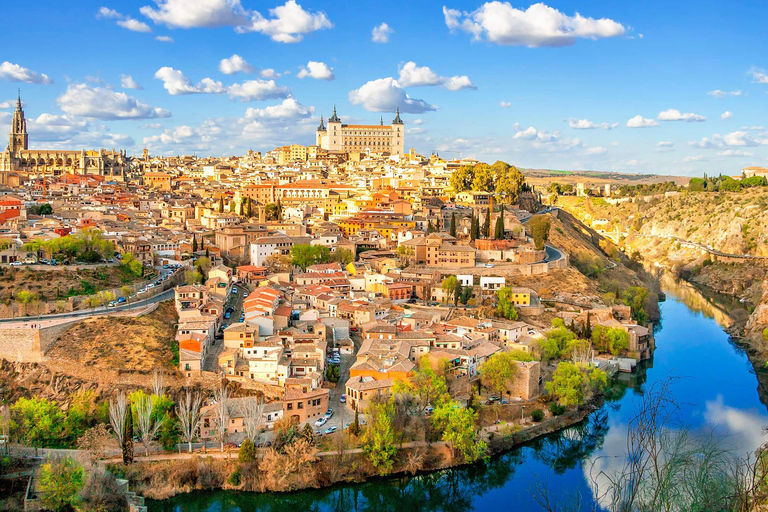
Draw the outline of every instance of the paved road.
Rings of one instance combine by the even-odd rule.
[[[222,318],[222,326],[226,327],[235,323],[238,323],[242,310],[244,298],[246,297],[248,292],[247,287],[240,284],[233,285],[238,289],[237,295],[229,293],[225,301],[225,309],[233,306],[234,310],[231,314],[229,319]],[[214,339],[214,343],[208,352],[203,363],[203,371],[218,371],[218,358],[223,349],[223,339]]]
[[[151,304],[174,298],[174,289],[172,288],[157,295],[134,302],[112,307],[101,306],[97,308],[66,313],[61,313],[46,315],[18,317],[14,318],[6,318],[0,319],[0,324],[46,320],[77,318],[84,318],[92,316],[102,316],[106,314],[143,308]]]

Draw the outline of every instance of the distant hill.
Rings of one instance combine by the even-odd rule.
[[[681,176],[674,176],[651,174],[628,173],[580,170],[574,171],[543,169],[520,169],[525,174],[527,183],[535,185],[544,185],[553,182],[576,184],[581,182],[589,184],[599,184],[626,185],[649,184],[672,181],[679,185],[687,185],[690,178]]]

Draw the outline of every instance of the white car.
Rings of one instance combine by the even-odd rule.
[[[314,423],[315,427],[321,427],[327,422],[328,418],[324,416],[320,418]]]
[[[9,264],[12,266],[22,266],[23,264],[23,262],[19,261],[15,261]]]

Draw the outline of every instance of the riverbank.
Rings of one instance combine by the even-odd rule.
[[[220,453],[184,455],[173,454],[171,459],[147,461],[139,457],[133,465],[108,464],[109,469],[120,477],[128,480],[132,489],[148,499],[161,500],[198,490],[226,490],[262,493],[267,492],[285,492],[324,488],[344,484],[359,484],[383,478],[396,478],[457,468],[483,462],[467,463],[456,456],[448,443],[440,442],[403,443],[399,446],[392,471],[384,475],[373,467],[359,448],[346,448],[344,438],[338,438],[339,450],[319,452],[314,449],[287,449],[284,455],[268,449],[259,460],[241,463],[237,459],[237,453]],[[522,429],[501,425],[482,429],[482,435],[489,448],[486,460],[500,456],[527,443],[581,423],[604,403],[601,396],[559,416],[551,417]]]

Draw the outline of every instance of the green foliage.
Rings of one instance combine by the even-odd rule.
[[[478,431],[475,425],[478,417],[478,413],[468,408],[461,407],[457,402],[451,400],[442,403],[435,408],[431,420],[433,425],[437,430],[442,432],[442,440],[450,444],[455,453],[465,462],[473,462],[485,456],[487,449],[485,441],[478,435]]]
[[[405,382],[398,380],[395,381],[393,390],[395,395],[408,395],[413,396],[416,414],[421,414],[425,411],[427,406],[436,406],[450,399],[448,392],[447,384],[444,376],[437,373],[430,363],[429,358],[425,356],[418,360],[418,365],[415,370],[411,373],[409,381]]]
[[[455,237],[456,237],[456,216],[455,212],[451,215],[449,231],[450,236]]]
[[[279,201],[276,203],[270,203],[265,206],[265,220],[270,221],[280,221],[282,216],[282,209],[280,205]]]
[[[517,320],[518,314],[513,299],[513,292],[511,288],[505,286],[496,291],[497,302],[496,311],[500,316],[509,320]]]
[[[528,223],[531,229],[531,235],[533,239],[536,250],[543,250],[546,242],[549,238],[551,223],[549,216],[545,215],[534,215],[529,221]]]
[[[533,353],[524,351],[519,349],[513,349],[508,352],[514,360],[522,362],[531,362],[537,360],[537,359]]]
[[[560,362],[552,377],[551,381],[545,384],[546,390],[556,398],[559,404],[564,406],[581,404],[590,393],[603,391],[607,383],[607,376],[602,370],[582,366],[569,362]]]
[[[459,302],[464,305],[465,305],[472,299],[473,293],[472,287],[468,286],[462,288],[459,298]]]
[[[74,509],[78,502],[78,495],[84,484],[84,471],[81,465],[72,458],[67,457],[61,459],[48,461],[41,466],[39,483],[40,487],[40,501],[45,509],[55,512]]]
[[[61,434],[65,417],[64,413],[52,402],[43,398],[20,398],[10,407],[11,417],[11,434],[13,438],[17,439],[23,444],[36,447],[60,446],[61,442]]]
[[[504,207],[502,203],[499,216],[497,218],[496,223],[494,229],[494,239],[500,240],[504,238],[505,233],[504,224]]]
[[[27,304],[37,299],[37,295],[33,292],[26,290],[22,290],[17,292],[15,297],[17,301],[23,304]]]
[[[553,359],[561,359],[570,357],[570,353],[573,341],[576,340],[576,334],[566,328],[561,319],[558,318],[552,321],[553,327],[546,334],[545,339],[541,342],[542,359],[547,362]]]
[[[478,368],[482,385],[490,389],[499,395],[503,395],[512,385],[518,374],[518,361],[513,353],[507,352],[501,352],[493,355],[483,364]]]
[[[342,248],[338,248],[335,252],[330,253],[327,259],[329,263],[337,262],[343,267],[344,267],[355,260],[355,254],[351,250]]]
[[[486,209],[485,215],[481,232],[484,237],[489,238],[491,233],[490,234],[491,227],[490,229],[491,211],[490,209]]]
[[[90,425],[91,416],[90,411],[92,403],[93,391],[89,390],[83,392],[79,392],[73,395],[65,418],[61,439],[70,445],[75,445],[78,439],[83,435]]]
[[[552,402],[549,407],[550,412],[554,415],[552,416],[558,416],[562,415],[565,411],[565,406],[561,405],[556,402]]]
[[[129,252],[130,253],[124,253],[122,256],[120,267],[122,271],[134,277],[142,277],[144,270],[143,265],[140,261],[135,258],[133,254]]]
[[[628,332],[620,328],[610,328],[602,325],[598,325],[593,328],[591,337],[594,348],[600,352],[605,353],[609,353],[613,355],[617,355],[629,347],[629,336]]]
[[[396,434],[392,424],[392,419],[395,413],[394,406],[391,402],[376,404],[371,404],[367,412],[369,420],[362,439],[362,446],[363,452],[371,464],[382,474],[388,474],[392,470],[397,451],[396,444]]]
[[[252,462],[256,460],[256,448],[250,439],[246,438],[241,445],[238,452],[238,461],[241,463],[247,463]]]
[[[531,417],[534,422],[539,422],[543,420],[544,416],[544,412],[540,409],[536,409],[532,411],[531,416]]]
[[[631,287],[623,292],[623,302],[631,308],[631,312],[633,317],[638,323],[643,324],[647,323],[648,319],[648,315],[645,308],[645,304],[648,297],[648,291],[645,287]]]
[[[455,275],[451,275],[444,279],[441,284],[441,289],[445,292],[447,299],[453,298],[454,305],[457,305],[462,292],[462,286],[460,282]]]
[[[290,252],[293,259],[293,264],[299,267],[305,272],[308,266],[326,262],[328,259],[330,251],[327,247],[320,245],[299,244],[292,246]]]
[[[452,189],[457,193],[471,189],[474,176],[474,171],[472,166],[462,166],[451,174],[450,180],[449,182]]]
[[[170,411],[166,411],[158,433],[158,439],[164,450],[169,451],[176,450],[181,440],[181,434],[177,417]]]
[[[330,382],[337,383],[340,378],[340,371],[338,365],[328,365],[325,372],[325,378]]]

